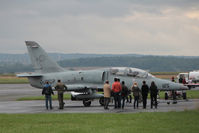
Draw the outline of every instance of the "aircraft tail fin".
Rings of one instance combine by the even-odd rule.
[[[57,72],[66,71],[61,67],[54,61],[50,58],[49,57],[48,55],[39,44],[33,41],[25,41],[28,51],[33,67],[35,71],[35,72],[42,73],[43,73]]]

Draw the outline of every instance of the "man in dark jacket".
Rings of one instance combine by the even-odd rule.
[[[180,76],[179,81],[179,83],[183,83],[183,78],[184,77]]]
[[[128,90],[127,86],[126,86],[124,81],[122,81],[122,93],[121,91],[122,99],[122,110],[124,108],[125,100],[126,99],[127,99],[128,94]]]
[[[143,84],[141,89],[142,93],[143,107],[145,109],[146,109],[147,101],[147,99],[149,88],[145,81],[143,81]]]
[[[45,101],[46,109],[48,109],[48,103],[49,101],[50,109],[52,109],[52,101],[51,94],[55,95],[54,94],[52,88],[48,81],[47,81],[43,88],[42,93],[42,95],[45,95]]]
[[[158,90],[156,85],[154,81],[151,82],[150,91],[151,103],[151,107],[152,109],[155,101],[155,108],[157,108],[157,98]]]

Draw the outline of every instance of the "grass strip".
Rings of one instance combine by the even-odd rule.
[[[23,78],[11,77],[0,77],[0,84],[24,84],[29,83],[28,79],[27,78]]]
[[[17,101],[22,101],[35,100],[44,100],[45,98],[45,96],[43,95],[39,96],[35,96],[29,97],[22,97],[17,99]],[[70,100],[71,98],[71,94],[64,94],[64,99],[66,100]],[[58,98],[56,94],[54,95],[52,95],[52,100],[57,100]]]
[[[150,72],[151,74],[156,75],[177,75],[182,72]]]
[[[190,99],[199,99],[199,90],[188,90],[186,91],[187,95],[187,98]],[[165,93],[166,92],[162,91],[159,93],[160,99],[164,99],[165,97]]]
[[[3,133],[48,133],[46,132],[53,133],[92,133],[90,132],[97,133],[140,133],[198,133],[199,129],[199,110],[194,111],[172,112],[161,113],[163,112],[141,113],[115,114],[72,114],[71,113],[67,114],[51,114],[53,113],[45,114],[0,114],[0,132]]]

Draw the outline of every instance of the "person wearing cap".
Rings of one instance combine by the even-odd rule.
[[[139,96],[140,90],[138,86],[137,82],[134,82],[132,88],[132,90],[134,98],[134,109],[137,107],[138,109],[139,103]],[[137,106],[136,106],[136,105],[137,105]]]
[[[149,90],[149,88],[145,81],[143,81],[143,84],[141,89],[142,93],[143,107],[145,109],[146,109],[147,101],[148,94]]]
[[[109,84],[109,81],[107,80],[104,85],[103,87],[104,95],[104,109],[110,109],[108,107],[110,100],[111,92],[111,88]]]
[[[114,107],[117,108],[121,108],[121,90],[122,90],[120,82],[119,83],[117,78],[114,78],[114,83],[112,85],[112,89],[114,97],[114,103],[115,103]]]

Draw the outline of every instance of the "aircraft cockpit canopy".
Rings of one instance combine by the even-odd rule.
[[[111,74],[118,76],[129,76],[133,77],[146,78],[149,76],[153,76],[152,75],[145,71],[140,69],[135,68],[123,67],[117,67],[119,68],[114,67],[110,69]]]

